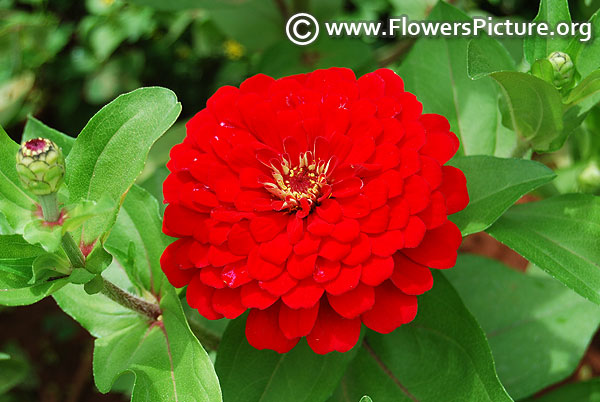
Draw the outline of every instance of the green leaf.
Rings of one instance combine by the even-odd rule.
[[[365,396],[362,397],[359,402],[373,402],[371,398],[370,397],[365,395]]]
[[[468,42],[467,63],[469,77],[476,79],[484,77],[493,72],[504,71],[514,71],[516,67],[513,59],[503,45],[495,39],[488,36],[482,36],[472,39]]]
[[[69,275],[71,271],[70,264],[68,260],[53,254],[46,253],[39,256],[33,261],[32,268],[32,275],[29,284],[33,285],[34,284],[39,283],[53,277],[57,277]]]
[[[545,58],[554,51],[566,51],[569,45],[570,37],[555,35],[549,36],[533,35],[525,37],[524,46],[524,52],[526,60],[532,65],[536,60]],[[563,22],[571,22],[571,17],[569,11],[569,6],[567,0],[541,0],[538,13],[533,22],[537,23],[544,22],[548,22],[550,31],[554,31],[557,24]]]
[[[600,198],[589,195],[572,194],[554,197],[543,201],[516,205],[510,209],[487,230],[488,233],[517,252],[584,297],[600,305],[600,248],[597,243],[600,236]]]
[[[346,367],[355,355],[358,347],[346,353],[333,352],[326,355],[320,355],[313,353],[304,339],[296,347],[286,354],[281,354],[268,350],[259,351],[248,344],[244,330],[246,321],[243,317],[230,323],[220,344],[215,366],[222,385],[224,399],[229,402],[259,401],[264,402],[270,401],[277,402],[288,401],[301,402],[324,401],[331,395],[341,378]]]
[[[58,145],[61,149],[65,157],[69,154],[75,141],[75,139],[54,129],[49,127],[32,116],[27,116],[27,122],[24,129],[22,140],[24,142],[28,140],[38,138],[40,137],[49,139]]]
[[[594,106],[600,101],[600,70],[596,70],[588,76],[571,91],[565,103],[567,103],[567,108],[565,114],[568,114],[571,108],[577,108],[576,116],[583,116]]]
[[[31,212],[34,207],[35,201],[29,194],[25,192],[21,185],[15,168],[16,162],[15,158],[20,146],[10,139],[1,126],[0,128],[0,211],[5,217],[15,232],[22,234],[25,224],[31,216]]]
[[[467,46],[470,41],[466,38],[447,38],[438,37],[419,39],[397,71],[403,79],[407,90],[415,94],[423,105],[425,113],[438,113],[448,118],[453,132],[460,138],[462,153],[468,155],[479,154],[505,156],[497,154],[497,143],[512,141],[512,133],[503,127],[497,113],[498,89],[490,79],[485,78],[475,81],[471,80],[467,73]],[[473,21],[466,14],[445,2],[438,2],[431,12],[428,21],[461,22]]]
[[[600,35],[600,10],[597,10],[592,16],[589,21],[591,25],[591,40],[582,43],[579,39],[583,36],[577,36],[572,39],[567,52],[571,57],[577,70],[582,77],[586,77],[600,67],[600,40],[596,40]]]
[[[550,277],[538,277],[528,276],[507,267],[496,261],[476,256],[461,255],[454,269],[443,272],[460,294],[465,304],[474,315],[486,333],[496,364],[498,375],[511,396],[517,400],[534,393],[571,375],[578,365],[600,322],[600,312],[598,306],[584,299]]]
[[[50,226],[46,224],[44,220],[40,218],[36,218],[25,225],[23,232],[23,236],[26,241],[32,244],[40,244],[47,252],[51,253],[56,252],[60,248],[62,236],[62,230],[61,226]]]
[[[600,379],[594,378],[587,381],[573,383],[564,385],[539,397],[528,399],[520,402],[564,402],[568,401],[587,402],[596,402],[600,401]]]
[[[340,387],[343,392],[337,392],[340,397],[332,401],[357,400],[366,393],[376,402],[426,401],[439,402],[441,394],[446,401],[512,401],[497,378],[491,352],[483,332],[474,318],[468,311],[451,285],[439,272],[434,271],[434,288],[419,298],[419,311],[415,320],[389,334],[384,335],[373,332],[367,334],[365,343],[348,369]]]
[[[7,235],[5,236],[0,236],[0,271],[18,276],[27,280],[31,278],[32,269],[32,265],[36,258],[45,253],[41,247],[29,244],[20,235]]]
[[[0,305],[11,306],[21,306],[33,304],[52,294],[68,284],[69,278],[64,278],[33,285],[28,284],[30,277],[25,278],[22,276],[0,271]]]
[[[563,130],[563,108],[561,96],[557,89],[546,81],[529,74],[518,72],[497,72],[490,75],[500,85],[508,104],[508,110],[513,129],[522,137],[531,143],[535,151],[546,152],[552,151],[561,147],[569,133],[567,130]]]
[[[160,267],[160,258],[165,248],[170,242],[169,238],[162,233],[162,220],[160,215],[158,202],[146,191],[140,187],[134,185],[126,197],[110,236],[105,245],[108,251],[114,255],[126,269],[127,274],[133,284],[156,294],[160,294],[164,286],[169,286]]]
[[[508,208],[524,195],[545,183],[549,182],[556,176],[553,171],[542,164],[534,161],[518,159],[505,159],[488,156],[454,157],[449,164],[462,170],[467,179],[467,185],[470,201],[467,207],[463,210],[449,217],[461,230],[463,236],[484,230],[494,223]]]
[[[101,110],[91,119],[77,138],[67,159],[67,181],[70,193],[70,202],[74,203],[83,200],[97,201],[105,194],[111,197],[113,201],[120,202],[141,172],[152,144],[172,125],[181,111],[181,107],[172,91],[157,87],[150,87],[137,90],[119,97]],[[85,223],[82,230],[81,240],[86,244],[90,244],[110,229],[118,210],[116,208],[114,214],[110,219],[102,218],[94,218]]]
[[[54,295],[61,308],[79,322],[93,335],[97,338],[94,353],[94,376],[96,385],[101,392],[108,393],[117,378],[128,371],[134,373],[136,378],[132,401],[160,402],[165,401],[197,401],[216,402],[222,400],[218,381],[210,359],[190,330],[175,291],[171,288],[164,293],[160,303],[162,319],[151,323],[143,317],[115,303],[101,294],[88,295],[81,286],[70,285]]]
[[[531,68],[531,73],[535,76],[547,82],[552,84],[554,80],[554,69],[551,63],[548,59],[539,59],[534,62]]]

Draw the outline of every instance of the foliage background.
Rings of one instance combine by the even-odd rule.
[[[221,85],[237,85],[245,78],[259,72],[277,77],[333,66],[352,67],[358,76],[381,66],[393,68],[406,79],[408,89],[414,91],[425,104],[435,105],[436,97],[428,93],[424,81],[445,82],[446,71],[453,60],[440,58],[434,47],[421,52],[413,52],[416,40],[398,38],[320,39],[313,45],[301,48],[289,43],[284,34],[285,16],[297,11],[308,11],[320,20],[375,20],[405,14],[416,21],[427,17],[435,4],[435,0],[181,0],[166,2],[155,0],[0,0],[0,124],[18,142],[28,114],[74,137],[99,108],[122,93],[143,86],[162,86],[174,90],[184,107],[180,120],[155,146],[139,183],[161,201],[161,185],[167,173],[165,165],[170,147],[183,139],[185,122],[205,104],[207,98]],[[12,379],[17,386],[9,393],[0,396],[0,401],[126,401],[132,378],[123,377],[115,387],[124,394],[102,395],[95,390],[91,376],[92,337],[58,310],[50,298],[35,306],[0,309],[0,350],[21,357],[21,378]],[[564,309],[561,320],[573,320],[566,333],[545,333],[554,323],[533,325],[520,335],[547,340],[540,345],[538,359],[546,359],[543,348],[557,342],[571,343],[555,351],[569,355],[543,367],[548,369],[522,378],[504,374],[517,394],[528,395],[532,375],[562,381],[576,368],[569,381],[586,380],[600,373],[600,339],[589,342],[598,324],[598,311],[582,300],[573,298],[561,284],[549,280],[542,272],[484,234],[467,238],[462,250],[488,255],[521,270],[527,269],[529,277],[524,283],[498,266],[498,282],[469,284],[473,277],[486,280],[469,272],[478,262],[477,257],[464,257],[460,271],[448,273],[448,279],[457,289],[488,288],[514,289],[504,299],[512,307],[501,314],[516,316],[528,298],[538,301],[540,317],[556,318],[556,310]],[[533,156],[556,170],[555,182],[540,188],[534,198],[575,191],[599,194],[598,162],[600,157],[600,110],[596,105],[584,123],[559,152]],[[470,15],[485,15],[529,21],[535,17],[539,3],[525,0],[458,0],[449,2]],[[490,335],[499,320],[484,319],[500,312],[482,310],[477,295],[463,300],[488,334],[492,350],[510,347],[515,338]],[[569,1],[573,21],[587,21],[600,6],[600,0]],[[522,39],[501,40],[517,66],[524,66]],[[500,156],[510,155],[511,138],[509,133],[490,153]],[[513,367],[520,362],[505,361],[494,354],[501,378],[502,366]],[[473,84],[466,75],[457,80],[491,89],[492,79]],[[474,141],[469,153],[490,150]],[[448,116],[454,128],[459,116]],[[587,334],[575,340],[569,332]],[[466,128],[475,136],[480,127]],[[581,363],[578,357],[587,349]]]

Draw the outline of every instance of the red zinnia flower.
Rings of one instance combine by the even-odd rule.
[[[166,208],[164,223],[165,234],[180,238],[167,248],[160,262],[169,280],[176,287],[188,286],[187,301],[207,319],[235,318],[250,308],[246,326],[247,339],[255,348],[287,352],[304,336],[315,353],[346,352],[357,343],[362,323],[379,333],[388,333],[416,317],[417,297],[432,287],[432,276],[428,268],[451,268],[454,264],[462,237],[459,229],[446,218],[468,204],[465,178],[460,170],[444,165],[460,147],[444,116],[422,113],[422,107],[413,94],[404,91],[402,79],[386,68],[356,79],[351,70],[335,68],[275,80],[265,75],[255,75],[237,87],[222,87],[187,125],[187,138],[171,150],[170,174],[164,185]]]

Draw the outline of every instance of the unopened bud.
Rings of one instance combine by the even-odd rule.
[[[17,154],[16,159],[17,164],[16,167],[20,179],[24,186],[35,195],[41,196],[51,194],[57,192],[64,179],[65,171],[65,164],[61,149],[53,142],[47,139],[40,138],[29,140],[22,145]]]
[[[574,77],[574,71],[575,73],[574,65],[569,55],[564,52],[556,51],[549,55],[547,59],[549,60],[553,68],[554,73],[553,82],[554,85],[559,88],[563,87],[571,83]]]

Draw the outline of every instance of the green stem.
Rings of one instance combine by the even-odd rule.
[[[79,247],[76,243],[71,234],[67,232],[62,238],[61,244],[69,260],[74,268],[85,268],[85,258]]]
[[[45,221],[50,223],[57,222],[60,216],[60,211],[58,207],[57,193],[52,193],[45,195],[41,195],[38,197],[42,210],[43,216]]]
[[[156,304],[145,301],[123,290],[104,278],[103,278],[103,288],[102,293],[109,298],[122,306],[146,316],[154,321],[158,320],[162,313],[159,306]]]

